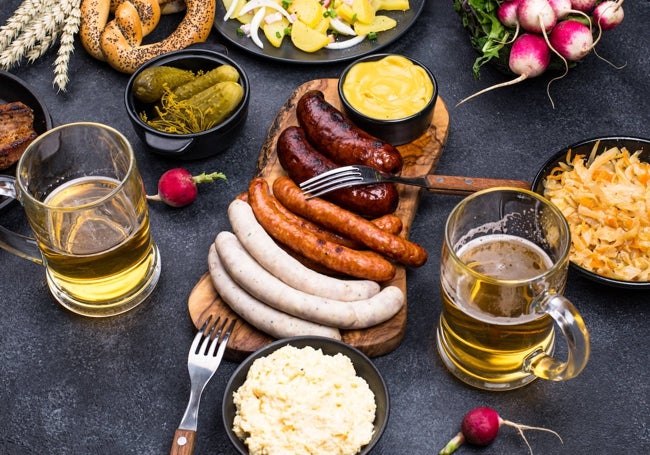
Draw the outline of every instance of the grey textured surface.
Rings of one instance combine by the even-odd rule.
[[[160,284],[150,300],[132,312],[109,320],[87,320],[64,311],[50,297],[41,267],[0,250],[0,301],[0,454],[168,454],[171,438],[184,410],[190,389],[185,360],[194,332],[187,310],[187,296],[206,269],[207,249],[217,232],[228,227],[225,208],[253,176],[258,152],[275,114],[295,87],[310,79],[337,76],[346,63],[311,65],[278,64],[255,58],[229,46],[229,53],[247,70],[252,88],[249,118],[236,143],[220,156],[181,164],[194,172],[217,170],[227,173],[228,181],[202,187],[197,202],[179,211],[155,204],[151,207],[152,229],[162,254],[163,268]],[[592,334],[592,358],[580,378],[563,383],[537,381],[520,390],[504,393],[483,392],[464,386],[447,373],[435,352],[434,329],[440,310],[438,272],[442,229],[447,214],[460,199],[455,196],[424,195],[410,237],[427,248],[431,257],[425,266],[407,273],[409,315],[405,339],[393,353],[374,359],[389,387],[392,404],[389,424],[375,454],[435,454],[456,431],[465,412],[479,405],[493,406],[507,419],[557,430],[564,438],[563,444],[547,433],[526,432],[536,454],[605,454],[650,452],[649,387],[650,292],[607,288],[570,273],[566,294],[581,311]],[[472,78],[471,66],[475,57],[450,1],[428,1],[422,15],[409,32],[385,51],[405,54],[428,64],[439,80],[441,98],[448,104],[451,120],[448,142],[438,168],[438,173],[531,180],[546,158],[565,145],[596,135],[623,134],[650,137],[650,90],[649,1],[625,1],[626,19],[621,27],[606,34],[597,49],[600,55],[625,68],[617,69],[592,54],[550,89],[556,106],[553,110],[546,95],[547,76],[492,92],[455,109],[457,101],[479,89],[504,80],[504,75],[486,67],[479,82]],[[52,88],[54,54],[11,71],[32,85],[45,100],[56,124],[80,120],[101,121],[119,129],[133,142],[148,191],[154,193],[158,175],[179,163],[152,155],[143,149],[124,114],[123,89],[128,78],[91,59],[78,43],[71,64],[71,80],[67,94]],[[237,364],[225,362],[203,393],[196,454],[232,454],[221,420],[222,390]],[[462,448],[458,453],[529,453],[514,429],[504,428],[495,443],[487,449]],[[15,206],[1,214],[2,225],[27,233],[27,227],[19,207]],[[4,22],[20,2],[5,0],[0,6],[0,22]],[[208,41],[212,47],[223,43],[215,30]]]

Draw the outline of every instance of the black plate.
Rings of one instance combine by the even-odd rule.
[[[5,71],[0,71],[0,104],[18,101],[21,101],[32,109],[34,113],[34,129],[40,135],[52,127],[52,122],[51,117],[46,107],[31,87],[26,83],[17,77],[10,73]],[[13,200],[0,195],[0,211],[9,205]],[[9,179],[13,180],[13,177],[2,176],[4,180]],[[7,173],[11,168],[2,171]]]
[[[574,156],[581,155],[589,156],[596,142],[600,141],[599,149],[597,153],[599,154],[612,147],[626,148],[631,153],[641,149],[642,151],[639,156],[640,160],[646,162],[650,162],[650,140],[636,137],[614,136],[609,136],[584,140],[561,150],[552,156],[543,166],[534,179],[532,185],[532,190],[542,195],[544,191],[543,183],[545,179],[560,162],[566,162],[567,158],[567,153],[570,149],[569,159],[573,159]],[[571,262],[570,267],[575,270],[587,278],[606,285],[623,288],[634,289],[650,289],[650,282],[626,281],[603,276],[586,269]]]
[[[232,429],[236,408],[233,402],[233,394],[244,382],[252,363],[258,358],[266,356],[286,345],[291,345],[297,348],[302,348],[308,346],[321,350],[326,355],[334,355],[340,353],[349,357],[353,364],[357,375],[365,379],[375,396],[376,408],[376,416],[374,424],[374,433],[371,441],[360,450],[359,455],[368,455],[380,439],[387,425],[389,414],[389,397],[386,384],[375,365],[365,354],[353,347],[343,342],[323,337],[309,336],[300,336],[276,341],[260,349],[245,359],[231,376],[226,387],[222,404],[222,417],[226,432],[233,445],[240,454],[248,455],[248,448],[235,434]]]
[[[391,17],[397,21],[397,26],[390,30],[378,33],[376,40],[366,40],[355,46],[343,50],[322,49],[313,53],[304,52],[296,48],[290,41],[285,39],[280,48],[273,47],[260,32],[260,37],[265,46],[261,50],[250,37],[240,36],[237,32],[241,23],[235,19],[223,20],[226,12],[222,0],[217,0],[217,6],[214,24],[215,28],[230,42],[244,50],[272,60],[308,64],[347,61],[377,51],[387,46],[396,40],[410,28],[419,16],[425,4],[425,0],[410,0],[410,9],[406,11],[383,11],[379,14]]]

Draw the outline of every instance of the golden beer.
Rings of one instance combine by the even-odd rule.
[[[470,385],[487,390],[509,390],[523,386],[538,377],[558,381],[576,377],[584,367],[589,357],[589,335],[577,310],[562,294],[566,283],[570,237],[568,226],[561,212],[543,197],[530,191],[504,187],[480,191],[465,198],[453,209],[447,220],[441,258],[440,278],[442,309],[437,329],[437,348],[443,363],[455,376]],[[553,357],[556,326],[567,341],[568,357],[564,362]]]
[[[22,204],[33,234],[33,239],[7,230],[0,231],[0,246],[19,256],[44,266],[48,286],[53,296],[61,305],[78,314],[94,317],[113,316],[130,310],[146,300],[155,288],[160,277],[161,265],[158,249],[150,234],[148,206],[144,186],[131,145],[125,136],[107,125],[89,122],[78,122],[58,126],[40,135],[28,146],[18,161],[13,196]]]
[[[118,187],[120,182],[114,179],[98,177],[83,177],[66,183],[53,191],[45,201],[47,205],[58,208],[49,212],[47,242],[39,242],[48,272],[48,277],[59,291],[70,296],[79,302],[93,307],[100,305],[107,311],[109,306],[118,305],[135,290],[139,290],[151,277],[151,270],[155,260],[156,251],[150,237],[148,213],[144,205],[137,206],[123,193],[118,193],[113,197],[109,197]],[[75,208],[66,212],[65,207]]]
[[[494,234],[474,239],[457,252],[460,259],[471,269],[483,275],[501,280],[497,285],[488,279],[459,277],[442,281],[441,291],[443,307],[441,321],[440,346],[453,366],[463,371],[474,380],[480,383],[486,382],[509,383],[528,377],[529,373],[522,371],[522,365],[528,356],[539,351],[551,352],[554,340],[553,321],[547,314],[528,314],[529,307],[536,293],[529,285],[515,284],[505,287],[502,280],[526,280],[538,276],[551,268],[552,262],[546,253],[534,244],[522,238],[501,234]]]

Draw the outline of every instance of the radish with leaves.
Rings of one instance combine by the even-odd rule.
[[[562,443],[562,439],[557,432],[546,428],[530,426],[517,423],[502,419],[494,409],[487,407],[479,407],[468,412],[464,417],[461,424],[461,430],[455,437],[451,439],[439,453],[439,455],[447,455],[451,454],[465,442],[478,446],[486,446],[493,442],[497,436],[501,427],[505,425],[516,428],[528,447],[532,455],[532,449],[522,430],[538,430],[551,433],[556,436]]]
[[[225,174],[216,172],[209,174],[203,173],[194,177],[188,170],[181,168],[176,168],[166,171],[160,178],[158,184],[158,193],[153,196],[147,195],[147,199],[153,201],[161,201],[173,207],[183,207],[189,205],[196,199],[198,192],[197,184],[206,183],[211,183],[218,179],[226,179]]]
[[[528,33],[524,33],[517,38],[513,44],[510,52],[509,61],[509,67],[512,72],[520,76],[512,80],[491,86],[476,93],[460,101],[457,106],[465,102],[490,90],[515,84],[525,80],[525,79],[540,76],[547,68],[551,58],[551,54],[550,50],[542,36]]]

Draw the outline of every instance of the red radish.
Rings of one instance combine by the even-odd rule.
[[[602,30],[610,30],[620,25],[624,18],[624,12],[622,6],[623,0],[620,0],[616,2],[608,0],[597,5],[593,11],[593,17],[595,22],[600,26]]]
[[[188,170],[181,168],[176,168],[166,171],[160,178],[158,184],[158,193],[154,196],[147,196],[147,199],[153,201],[161,201],[173,207],[182,207],[191,204],[196,198],[198,191],[197,184],[213,182],[216,178],[226,179],[226,176],[222,173],[201,174],[194,177]]]
[[[572,12],[572,7],[571,0],[547,0],[550,5],[555,13],[558,20],[562,19]]]
[[[528,32],[537,33],[548,32],[555,26],[557,19],[555,12],[547,0],[521,0],[518,6],[517,11],[518,20],[522,28]]]
[[[583,58],[593,49],[594,43],[593,37],[591,31],[587,26],[576,20],[566,20],[558,23],[553,29],[549,35],[549,41],[554,50],[558,52],[561,56],[570,61],[577,61]]]
[[[596,6],[597,0],[571,0],[572,7],[573,9],[587,13],[590,13],[594,8]]]
[[[500,4],[497,10],[497,17],[502,24],[508,27],[518,27],[519,24],[517,16],[517,7],[521,0],[515,0],[511,1],[507,1]]]
[[[476,93],[460,101],[457,106],[472,98],[494,89],[511,85],[518,83],[528,78],[539,76],[546,70],[550,62],[551,56],[551,52],[545,40],[542,36],[528,33],[524,33],[515,40],[512,46],[509,57],[509,67],[511,71],[520,76],[512,80],[491,86]]]
[[[448,443],[439,453],[439,455],[447,455],[451,454],[465,442],[473,445],[482,446],[486,446],[493,442],[497,435],[501,426],[506,425],[516,428],[527,445],[532,455],[532,450],[522,430],[537,430],[549,432],[558,437],[562,443],[562,439],[557,432],[546,428],[529,426],[516,423],[502,419],[494,409],[487,407],[479,407],[468,412],[463,419],[461,426],[461,431],[453,438]]]

